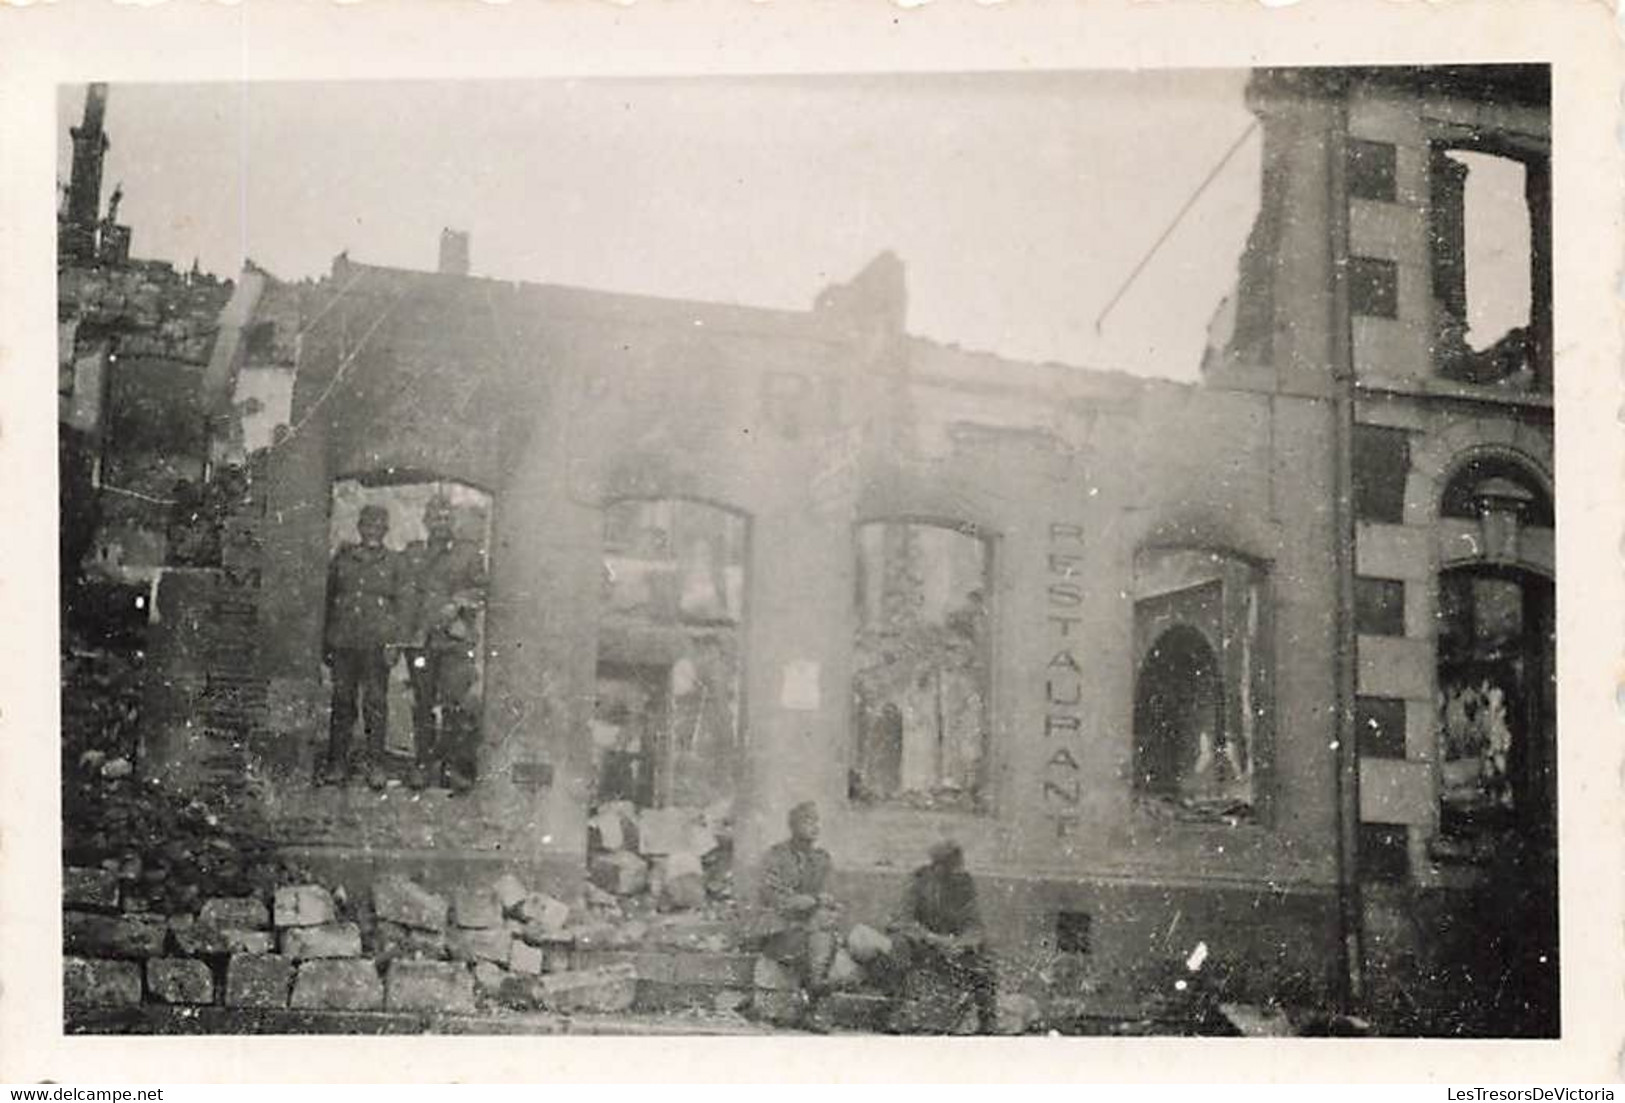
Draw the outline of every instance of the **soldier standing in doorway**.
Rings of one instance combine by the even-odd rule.
[[[358,765],[370,786],[381,789],[385,784],[383,757],[387,726],[388,646],[398,641],[404,592],[400,556],[383,545],[389,526],[389,512],[382,506],[371,504],[361,507],[357,527],[360,543],[346,543],[334,554],[329,570],[324,658],[331,670],[333,687],[328,756],[318,780],[327,784],[343,784]],[[362,755],[352,755],[351,743],[359,698],[365,741]]]
[[[413,593],[413,645],[405,654],[414,701],[415,766],[411,779],[414,786],[450,787],[454,793],[466,792],[475,781],[479,712],[476,694],[478,679],[476,648],[480,646],[479,615],[485,600],[486,577],[483,552],[477,544],[456,538],[452,503],[438,491],[425,506],[423,521],[428,537],[407,547],[404,555]]]

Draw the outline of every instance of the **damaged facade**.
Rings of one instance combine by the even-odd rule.
[[[488,882],[505,869],[578,886],[593,852],[615,854],[638,809],[687,809],[673,828],[727,839],[744,880],[798,801],[817,800],[852,917],[881,925],[932,842],[948,834],[964,844],[1008,986],[1130,1013],[1165,985],[1168,966],[1206,942],[1234,999],[1328,1002],[1353,973],[1375,995],[1482,1005],[1481,1029],[1547,1034],[1556,1030],[1550,230],[1545,94],[1529,71],[1257,73],[1249,99],[1264,128],[1265,194],[1234,297],[1195,386],[969,352],[907,334],[904,265],[887,253],[800,313],[650,298],[469,277],[467,241],[452,235],[437,273],[336,261],[328,278],[290,285],[250,270],[224,306],[195,392],[212,418],[208,463],[247,474],[217,565],[162,576],[149,637],[152,684],[139,770],[181,788],[243,779],[289,851],[353,877],[402,868],[443,884]],[[482,732],[474,791],[364,794],[314,786],[330,691],[322,660],[325,565],[364,502],[385,504],[402,547],[433,490],[449,491],[489,573],[477,634]],[[1488,339],[1471,325],[1463,163],[1452,151],[1493,154],[1523,167],[1532,245],[1528,320]],[[1510,986],[1445,936],[1472,917],[1485,938],[1533,930]],[[210,688],[231,681],[237,711],[211,723]]]

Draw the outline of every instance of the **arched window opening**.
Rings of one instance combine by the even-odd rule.
[[[983,812],[987,806],[991,674],[989,586],[991,557],[989,542],[972,528],[882,520],[862,525],[857,529],[857,561],[853,755],[849,770],[849,797],[855,803]]]
[[[718,808],[732,803],[740,739],[742,676],[741,630],[746,580],[747,519],[723,507],[686,499],[621,499],[604,509],[601,611],[593,733],[596,803],[625,801],[636,807]]]
[[[1267,729],[1269,688],[1263,649],[1264,598],[1261,572],[1241,558],[1213,551],[1160,549],[1143,551],[1136,559],[1135,639],[1137,659],[1133,724],[1133,785],[1154,806],[1187,818],[1244,819],[1255,815],[1257,767],[1262,733]]]
[[[328,545],[335,565],[329,581],[324,638],[334,684],[351,673],[331,655],[349,645],[387,644],[387,705],[382,767],[389,776],[432,786],[475,781],[475,758],[483,711],[485,606],[493,500],[483,489],[422,472],[391,469],[339,479],[332,484]],[[362,511],[383,519],[382,543],[395,567],[386,586],[376,566],[349,573],[340,568],[341,551],[362,541]],[[364,728],[367,692],[362,686]]]

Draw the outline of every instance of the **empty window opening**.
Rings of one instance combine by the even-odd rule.
[[[1397,149],[1393,143],[1364,140],[1350,138],[1347,143],[1348,187],[1350,195],[1355,198],[1383,202],[1395,202],[1397,189]]]
[[[1353,437],[1353,493],[1356,516],[1361,520],[1392,524],[1403,524],[1406,481],[1410,470],[1409,437],[1405,430],[1369,425],[1356,425]]]
[[[1390,883],[1403,883],[1410,877],[1409,832],[1407,826],[1401,825],[1365,823],[1360,827],[1359,871],[1363,880]]]
[[[1399,287],[1399,271],[1396,262],[1384,259],[1354,256],[1349,259],[1349,290],[1351,311],[1357,315],[1396,319],[1398,315]]]
[[[1509,383],[1532,380],[1535,370],[1531,325],[1535,315],[1537,227],[1531,210],[1531,170],[1522,160],[1486,152],[1436,146],[1431,159],[1433,286],[1438,332],[1437,352],[1441,375],[1473,383]]]
[[[1367,635],[1400,636],[1405,635],[1405,585],[1402,581],[1382,579],[1357,578],[1355,582],[1355,620],[1357,633]]]
[[[604,511],[601,608],[596,695],[592,726],[596,802],[627,801],[638,807],[716,808],[732,801],[740,738],[742,677],[741,631],[746,580],[747,522],[742,516],[719,506],[683,499],[630,499],[609,504]]]
[[[986,808],[990,681],[990,543],[972,530],[925,523],[873,522],[858,528],[854,694],[854,749],[849,771],[849,798],[857,803],[896,803],[918,807],[980,812]]]
[[[1400,699],[1361,696],[1356,699],[1356,730],[1359,751],[1362,757],[1402,759],[1406,757],[1406,704]]]

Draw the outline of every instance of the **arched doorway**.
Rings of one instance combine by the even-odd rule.
[[[1493,839],[1510,832],[1526,845],[1547,846],[1555,839],[1555,647],[1554,588],[1550,578],[1528,567],[1527,547],[1537,534],[1549,545],[1554,521],[1550,497],[1539,482],[1516,458],[1492,452],[1469,457],[1449,479],[1440,501],[1441,522],[1466,534],[1476,555],[1446,565],[1439,576],[1437,645],[1441,779],[1440,831],[1443,838],[1499,846]]]
[[[1552,1037],[1559,1030],[1556,742],[1556,636],[1553,580],[1538,564],[1550,558],[1554,513],[1543,483],[1516,457],[1489,451],[1470,457],[1457,469],[1439,501],[1442,537],[1461,554],[1446,559],[1438,576],[1437,640],[1439,819],[1431,857],[1450,882],[1467,887],[1468,895],[1440,931],[1437,967],[1461,977],[1458,993],[1472,993],[1456,1013],[1470,1032]]]
[[[1556,786],[1555,753],[1555,630],[1552,581],[1517,567],[1476,564],[1444,570],[1439,583],[1438,681],[1440,690],[1441,834],[1447,838],[1501,847],[1507,834],[1529,846],[1549,845],[1555,838]]]

